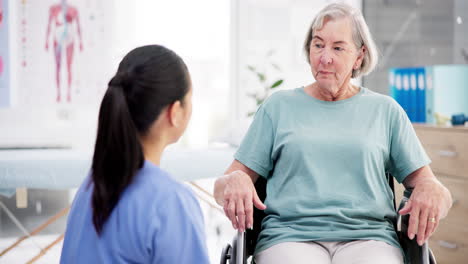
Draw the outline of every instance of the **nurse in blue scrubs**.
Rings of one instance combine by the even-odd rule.
[[[70,211],[60,263],[209,263],[206,249],[203,218],[199,204],[189,188],[176,180],[168,173],[160,168],[161,156],[166,146],[177,141],[186,129],[192,110],[192,92],[190,75],[184,61],[171,50],[159,45],[153,45],[135,48],[123,58],[116,74],[110,81],[100,107],[97,136],[91,171],[77,193]]]

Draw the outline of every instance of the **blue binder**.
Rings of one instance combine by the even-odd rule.
[[[411,122],[421,123],[426,122],[426,86],[425,67],[416,67],[414,68],[392,68],[389,72],[389,87],[391,96],[400,104],[407,114]]]
[[[434,112],[449,117],[454,114],[461,113],[468,114],[468,65],[434,65],[434,66],[407,68],[391,68],[389,75],[389,79],[391,95],[403,108],[412,122],[431,123],[435,123]]]
[[[416,70],[417,82],[417,88],[416,93],[417,101],[416,99],[417,105],[417,118],[416,122],[425,123],[426,121],[426,87],[425,78],[426,80],[425,73],[425,68],[419,68]]]
[[[417,89],[418,89],[417,82],[417,68],[411,68],[408,70],[409,82],[409,106],[408,104],[409,114],[410,120],[413,122],[419,122],[418,108],[418,104]]]
[[[410,70],[406,68],[405,68],[401,70],[402,80],[402,87],[401,92],[402,90],[401,101],[401,105],[407,114],[410,120],[412,119],[412,114],[410,111],[410,85],[409,74]]]

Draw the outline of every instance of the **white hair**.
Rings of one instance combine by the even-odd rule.
[[[357,48],[365,47],[365,53],[360,68],[352,71],[352,78],[354,78],[368,74],[374,69],[378,61],[378,51],[375,42],[374,42],[369,29],[365,21],[361,12],[357,9],[345,3],[332,3],[323,8],[314,18],[307,34],[306,40],[304,44],[304,50],[307,56],[307,60],[310,64],[309,59],[310,56],[309,51],[310,45],[315,31],[321,29],[326,19],[330,19],[332,20],[340,18],[348,18],[350,19],[353,32],[352,35],[354,43]]]

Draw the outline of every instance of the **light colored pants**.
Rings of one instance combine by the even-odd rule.
[[[307,263],[314,264],[372,264],[376,263],[383,264],[400,264],[404,263],[400,249],[381,241],[367,240],[357,240],[346,242],[286,242],[277,244],[255,255],[255,260],[257,264],[303,264]]]

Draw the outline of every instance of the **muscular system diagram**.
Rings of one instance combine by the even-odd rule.
[[[81,31],[79,17],[79,12],[76,7],[68,4],[66,0],[60,0],[62,1],[49,7],[49,16],[47,28],[45,49],[49,52],[49,39],[52,35],[52,49],[55,61],[56,96],[56,103],[66,99],[64,99],[61,94],[61,80],[60,78],[62,65],[62,55],[65,55],[67,79],[66,88],[67,92],[66,101],[70,103],[72,99],[71,88],[73,75],[72,70],[73,59],[75,50],[75,44],[79,45],[80,52],[83,50]]]

